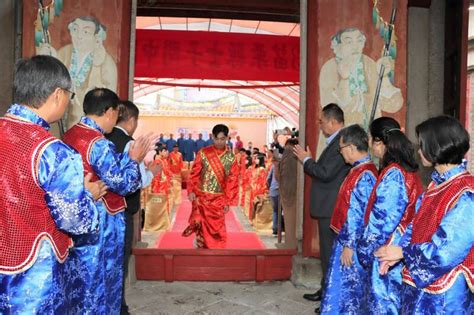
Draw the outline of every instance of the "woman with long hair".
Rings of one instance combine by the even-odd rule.
[[[386,274],[389,267],[403,259],[405,264],[403,271],[403,287],[401,297],[402,307],[401,314],[435,313],[444,314],[473,314],[472,304],[474,300],[473,290],[474,286],[474,177],[466,169],[466,162],[463,158],[469,149],[469,135],[462,125],[456,119],[446,116],[438,116],[427,120],[416,127],[420,148],[419,152],[423,166],[434,167],[432,181],[423,195],[419,198],[416,208],[416,214],[412,224],[408,226],[406,234],[399,246],[393,245],[381,248],[376,253],[381,263],[380,270],[381,274]]]
[[[357,248],[358,257],[361,264],[368,272],[368,280],[365,287],[365,295],[368,308],[365,313],[386,314],[397,314],[400,307],[400,293],[402,284],[401,273],[402,263],[395,264],[385,276],[379,275],[379,263],[373,254],[377,249],[387,244],[398,244],[407,226],[413,219],[416,200],[422,191],[421,181],[417,173],[418,166],[415,160],[415,153],[413,145],[402,131],[398,122],[392,118],[386,117],[380,117],[372,122],[370,126],[369,142],[373,155],[380,159],[380,165],[379,176],[369,199],[364,218],[365,226],[364,232]]]

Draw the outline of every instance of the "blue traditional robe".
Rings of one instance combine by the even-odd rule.
[[[402,293],[402,314],[473,314],[474,295],[466,280],[466,275],[461,273],[457,274],[455,281],[449,289],[434,293],[427,292],[423,289],[464,261],[474,243],[474,191],[467,191],[462,193],[456,203],[442,219],[440,224],[430,242],[415,244],[410,244],[412,225],[409,226],[401,244],[406,267],[415,285],[404,282]],[[441,175],[435,171],[432,175],[433,182],[438,186],[466,171],[465,162]],[[423,195],[418,200],[416,211],[420,209]]]
[[[406,179],[401,170],[397,167],[390,167],[386,173],[379,175],[380,179],[378,184],[375,188],[375,201],[371,210],[369,220],[357,248],[358,259],[361,264],[368,273],[368,279],[365,283],[365,296],[367,300],[368,313],[373,314],[398,314],[400,309],[400,297],[402,286],[402,280],[401,271],[404,263],[400,262],[391,268],[387,274],[383,276],[379,274],[379,263],[373,254],[377,249],[386,244],[398,245],[405,230],[400,229],[399,225],[410,203],[415,203],[416,199],[411,200],[412,192],[407,191]]]
[[[355,251],[357,242],[362,235],[364,228],[364,213],[371,193],[376,181],[375,175],[369,171],[364,171],[354,186],[350,194],[350,203],[347,212],[347,219],[334,242],[325,282],[324,295],[321,304],[321,312],[324,314],[360,314],[364,313],[364,283],[366,280],[366,273],[360,265]],[[353,265],[349,267],[343,266],[341,262],[341,255],[345,246],[354,250],[353,259]],[[371,158],[367,157],[355,162],[353,167],[369,162]]]
[[[192,139],[187,139],[185,140],[184,141],[184,161],[188,161],[189,162],[194,160],[194,156],[195,148],[196,145],[194,140]]]
[[[79,235],[97,230],[99,223],[99,211],[96,207],[92,196],[84,187],[84,172],[81,156],[67,145],[60,141],[55,141],[46,147],[39,160],[39,184],[45,192],[45,199],[52,217],[58,228],[72,235]],[[33,265],[27,270],[21,273],[10,275],[0,274],[0,313],[25,314],[67,314],[69,307],[67,299],[67,289],[71,284],[69,280],[71,276],[79,271],[69,267],[70,257],[66,259],[65,263],[58,262],[50,242],[45,240],[40,246],[37,257]],[[22,119],[31,122],[49,130],[50,125],[35,113],[26,107],[19,105],[12,105],[7,113]]]
[[[120,313],[122,291],[122,280],[123,276],[122,266],[123,262],[125,223],[123,212],[112,215],[108,214],[102,201],[98,201],[97,206],[100,210],[100,227],[99,232],[75,239],[76,245],[71,254],[74,266],[82,270],[77,273],[74,281],[87,287],[84,291],[79,285],[76,290],[70,292],[73,308],[71,313],[90,314],[116,314]],[[141,187],[141,178],[138,164],[129,158],[128,153],[116,153],[114,144],[105,138],[95,141],[92,147],[90,157],[90,163],[99,178],[105,183],[109,190],[123,196],[133,192]],[[91,119],[87,117],[82,117],[80,122],[103,133],[105,132]]]
[[[185,154],[185,145],[186,139],[183,137],[179,137],[181,138],[178,138],[176,142],[178,145],[178,149],[180,153],[184,156]]]
[[[213,139],[212,138],[208,138],[210,139],[206,140],[206,146],[213,145],[214,143]]]
[[[196,141],[195,150],[194,152],[196,153],[204,147],[206,146],[206,141],[202,139],[197,139]]]
[[[174,145],[177,143],[176,140],[172,139],[168,139],[166,142],[166,146],[168,151],[171,152],[172,152]]]

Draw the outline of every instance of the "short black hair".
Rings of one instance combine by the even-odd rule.
[[[218,124],[213,127],[212,132],[213,136],[215,137],[219,136],[217,135],[222,132],[227,137],[229,133],[229,129],[226,125],[222,124]]]
[[[117,122],[118,123],[122,122],[127,121],[131,118],[133,118],[138,119],[139,115],[139,110],[137,106],[132,102],[128,100],[120,100],[118,104],[119,110],[119,114]]]
[[[343,111],[337,104],[333,103],[328,103],[322,110],[322,112],[325,118],[329,119],[333,119],[340,123],[344,123],[344,113]]]
[[[102,116],[110,108],[117,109],[119,103],[119,99],[116,93],[106,88],[94,88],[87,93],[84,98],[83,108],[85,115],[93,115]]]
[[[54,57],[43,55],[39,55],[25,59],[21,59],[16,63],[13,84],[13,99],[14,103],[36,108],[40,108],[46,101],[51,94],[58,88],[67,90],[71,90],[71,78],[67,69],[63,63]]]
[[[155,150],[157,154],[158,154],[164,150],[168,150],[167,149],[166,145],[162,144],[163,143],[158,143],[156,146]]]
[[[403,167],[406,171],[413,172],[417,171],[419,165],[416,163],[414,146],[411,142],[401,130],[400,124],[394,119],[390,117],[381,117],[374,120],[369,126],[370,134],[374,142],[375,141],[382,141],[386,148],[386,150],[381,162],[381,168],[383,169],[391,163],[397,163]]]
[[[359,152],[367,152],[369,147],[368,142],[368,136],[365,130],[358,124],[354,124],[349,126],[342,129],[339,133],[343,143],[347,145],[351,144],[355,146]]]
[[[428,119],[416,126],[416,133],[419,140],[420,147],[424,157],[434,165],[439,164],[460,164],[470,147],[470,139],[469,134],[458,120],[449,116],[439,116]]]

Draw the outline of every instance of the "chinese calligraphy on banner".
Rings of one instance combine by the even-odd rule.
[[[200,79],[248,80],[299,82],[299,37],[211,32],[185,31],[137,30],[136,41],[135,77],[177,78]]]

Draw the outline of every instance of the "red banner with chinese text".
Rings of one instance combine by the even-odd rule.
[[[299,82],[299,37],[251,34],[192,31],[167,31],[138,29],[136,33],[135,77],[170,78],[205,79],[240,80]]]

